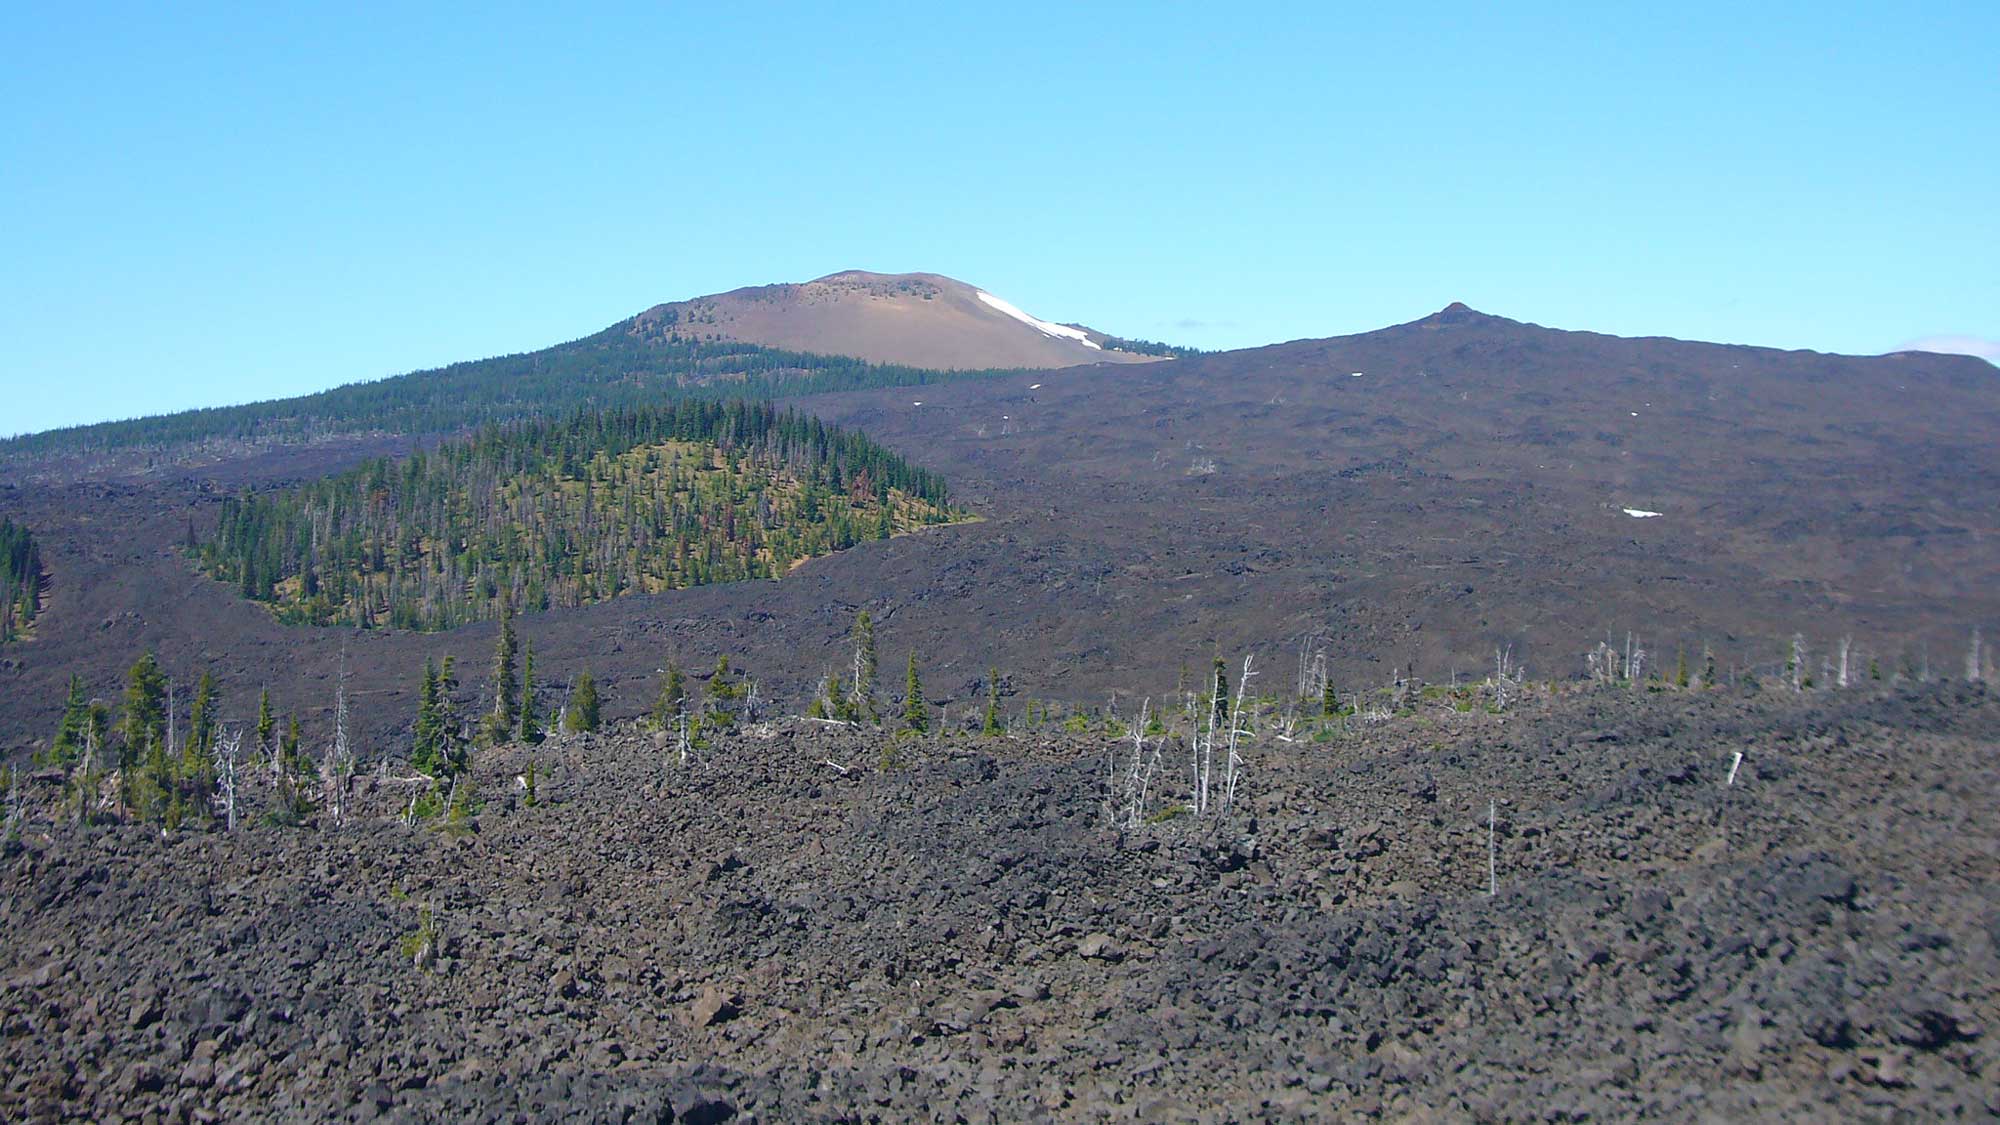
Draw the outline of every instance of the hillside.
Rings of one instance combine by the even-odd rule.
[[[998,297],[960,281],[929,273],[887,274],[848,270],[803,283],[750,287],[708,297],[656,306],[633,319],[632,330],[648,339],[671,338],[746,342],[790,351],[853,356],[877,363],[946,370],[1011,368],[1051,369],[1098,363],[1135,363],[1160,358],[1134,350],[1137,346],[1094,330],[1041,320]]]
[[[799,285],[766,286],[660,306],[580,339],[529,352],[449,365],[286,399],[81,426],[0,440],[0,457],[20,463],[39,457],[206,445],[234,458],[256,443],[318,441],[345,434],[438,435],[520,419],[563,417],[580,410],[627,409],[689,399],[767,398],[975,378],[1008,369],[1146,361],[1171,352],[1167,347],[1036,320],[969,286],[934,274],[876,275],[856,272]]]
[[[592,667],[613,717],[644,712],[667,659],[698,669],[727,654],[777,698],[800,708],[820,677],[846,660],[846,634],[859,607],[885,622],[885,668],[919,652],[939,698],[974,699],[991,666],[1017,695],[1092,703],[1165,689],[1218,653],[1255,652],[1288,665],[1302,640],[1323,646],[1339,683],[1379,685],[1409,671],[1433,683],[1481,673],[1507,648],[1538,677],[1578,678],[1593,645],[1632,634],[1659,667],[1712,651],[1722,669],[1779,675],[1799,633],[1816,677],[1830,678],[1844,637],[1854,666],[1915,679],[1961,669],[1973,628],[2000,635],[2000,569],[1989,547],[2000,532],[2000,384],[1984,362],[1939,356],[1850,357],[1555,330],[1457,309],[1374,332],[1133,366],[1007,375],[925,388],[852,391],[797,399],[802,411],[860,433],[950,481],[952,503],[983,518],[926,534],[871,542],[803,564],[786,581],[702,586],[561,609],[522,623],[543,668],[560,677]],[[494,641],[490,622],[430,634],[288,630],[231,586],[196,576],[180,550],[190,518],[205,530],[242,488],[295,484],[409,447],[392,439],[274,450],[209,466],[102,483],[0,482],[0,510],[35,528],[51,583],[31,657],[0,659],[0,728],[17,752],[51,737],[70,671],[100,698],[115,699],[126,668],[148,647],[182,677],[213,667],[238,709],[265,687],[318,738],[331,728],[333,681],[344,646],[354,689],[370,701],[352,720],[371,745],[401,747],[415,708],[414,675],[428,656],[483,668]]]

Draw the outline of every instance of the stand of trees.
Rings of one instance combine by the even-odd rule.
[[[202,568],[293,622],[434,630],[499,616],[503,604],[530,611],[718,582],[779,577],[800,561],[954,517],[942,478],[911,465],[864,437],[766,403],[687,401],[674,406],[581,413],[563,421],[504,425],[399,461],[384,459],[301,488],[225,500],[215,535],[193,547]]]
[[[43,583],[43,565],[38,546],[27,529],[7,519],[0,519],[0,644],[16,639],[33,624],[39,612]]]

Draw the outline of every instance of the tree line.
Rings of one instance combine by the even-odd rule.
[[[585,605],[624,594],[781,576],[803,560],[955,517],[942,477],[911,464],[863,436],[764,402],[685,400],[675,405],[577,413],[559,422],[508,423],[400,460],[385,458],[305,486],[226,499],[213,534],[203,539],[191,523],[186,544],[203,569],[295,623],[437,630],[500,616],[502,605],[528,611]]]
[[[297,441],[350,433],[457,434],[484,426],[525,419],[556,419],[577,411],[634,409],[685,400],[766,399],[889,386],[917,385],[999,375],[1006,371],[941,371],[769,348],[730,341],[703,340],[625,322],[584,338],[533,352],[454,364],[291,398],[66,428],[0,440],[0,454],[36,455],[166,447],[208,441]]]

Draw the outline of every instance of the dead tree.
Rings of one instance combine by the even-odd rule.
[[[1966,673],[1965,677],[1968,682],[1978,682],[1983,680],[1984,667],[1982,637],[1980,629],[1976,626],[1972,631],[1966,662]]]
[[[1595,648],[1586,654],[1588,672],[1592,681],[1601,685],[1614,683],[1620,676],[1621,664],[1618,652],[1607,640],[1598,643]]]
[[[1525,672],[1513,661],[1511,645],[1504,649],[1495,648],[1495,672],[1490,684],[1496,709],[1504,711],[1518,695],[1525,680]]]
[[[224,812],[227,831],[234,833],[237,827],[238,787],[237,779],[241,738],[240,732],[221,733],[216,742],[217,798]]]
[[[1243,760],[1239,752],[1239,737],[1247,732],[1243,727],[1243,717],[1248,683],[1255,674],[1252,669],[1252,656],[1246,655],[1238,685],[1235,703],[1230,715],[1230,728],[1225,767],[1224,793],[1221,809],[1222,815],[1226,816],[1232,809],[1242,772]]]
[[[354,767],[354,761],[349,749],[347,731],[346,662],[343,648],[337,681],[334,737],[321,762],[320,779],[322,790],[322,803],[336,828],[344,824],[346,813],[346,797]]]
[[[1806,670],[1807,649],[1802,634],[1796,633],[1792,636],[1790,669],[1791,685],[1794,691],[1803,691],[1806,678],[1810,675]]]
[[[1852,640],[1851,636],[1843,636],[1838,643],[1838,664],[1836,684],[1839,688],[1846,689],[1850,683],[1850,655]]]

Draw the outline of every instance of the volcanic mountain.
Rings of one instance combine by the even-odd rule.
[[[1801,633],[1816,679],[1838,681],[1841,645],[1851,638],[1850,675],[1911,676],[1962,664],[1972,629],[2000,621],[1993,550],[2000,507],[2000,380],[1983,360],[1915,353],[1865,357],[1561,331],[1455,306],[1379,331],[1143,364],[984,374],[939,381],[921,368],[776,394],[825,423],[860,433],[948,482],[951,503],[981,518],[816,557],[779,581],[729,582],[624,597],[523,616],[541,668],[559,676],[590,667],[614,716],[646,710],[665,653],[696,669],[724,657],[755,674],[768,699],[800,700],[845,659],[856,609],[875,615],[892,663],[918,653],[935,700],[965,706],[996,667],[1017,696],[1090,702],[1165,692],[1215,656],[1254,653],[1281,679],[1302,640],[1325,644],[1341,685],[1385,685],[1398,675],[1448,683],[1491,670],[1496,649],[1557,680],[1583,676],[1586,650],[1633,634],[1659,668],[1714,659],[1719,675],[1780,675]],[[217,460],[174,466],[143,448],[116,458],[0,461],[0,511],[32,531],[49,571],[33,643],[0,655],[0,746],[23,750],[54,729],[70,671],[109,699],[137,653],[152,650],[183,676],[212,665],[230,700],[254,699],[265,685],[323,729],[343,648],[352,688],[372,700],[356,732],[390,747],[413,712],[412,670],[448,651],[472,668],[492,650],[491,622],[435,633],[288,628],[232,584],[199,575],[180,547],[217,529],[226,497],[290,485],[410,449],[415,432],[358,397],[340,424],[368,429],[316,442],[211,447]],[[449,391],[499,384],[517,389],[492,411],[549,411],[543,391],[580,386],[601,409],[660,396],[658,380],[596,378],[657,350],[741,363],[756,344],[643,342],[613,327],[599,367],[560,364],[466,365]],[[774,394],[775,383],[736,380],[749,393]],[[813,358],[762,349],[786,364]]]
[[[873,362],[945,370],[1012,368],[1050,369],[1100,363],[1134,363],[1159,358],[1125,349],[1119,339],[1085,327],[1042,320],[995,296],[958,280],[931,273],[883,274],[850,269],[807,282],[758,286],[656,306],[634,318],[633,331],[649,336],[672,335],[699,340],[729,340],[800,352],[857,357]]]

